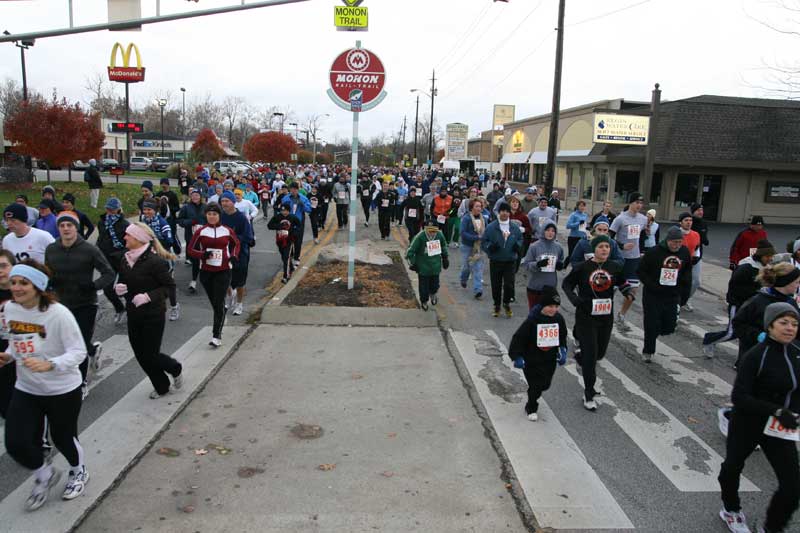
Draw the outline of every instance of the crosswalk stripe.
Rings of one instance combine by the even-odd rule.
[[[24,511],[23,504],[33,483],[32,476],[0,502],[0,532],[28,533],[36,531],[56,533],[71,531],[77,523],[125,471],[130,467],[141,452],[170,421],[175,414],[188,402],[194,391],[201,387],[210,373],[219,366],[238,341],[247,331],[248,327],[226,327],[223,349],[211,349],[206,345],[211,335],[211,327],[204,327],[172,355],[183,363],[183,371],[186,376],[184,388],[156,401],[147,399],[152,387],[148,379],[144,379],[79,435],[87,457],[87,465],[91,478],[85,493],[80,497],[69,502],[61,502],[59,492],[63,487],[63,481],[51,491],[50,499],[43,509],[32,513]],[[60,454],[54,461],[57,467],[66,470],[69,466]]]
[[[101,368],[95,373],[90,369],[89,373],[90,381],[88,387],[90,391],[110,376],[130,360],[134,357],[127,335],[114,335],[103,342],[103,350],[101,356]],[[4,439],[0,439],[0,456],[5,455]],[[4,434],[4,419],[0,418],[0,435]],[[86,401],[91,402],[91,394]]]
[[[451,335],[500,440],[529,503],[541,525],[558,529],[633,529],[633,525],[545,401],[540,400],[539,413],[542,421],[535,424],[525,421],[522,407],[525,403],[512,403],[491,392],[487,383],[481,376],[487,365],[498,358],[477,354],[475,346],[475,336],[450,330]],[[513,372],[519,376],[520,370],[509,368],[505,358],[501,358],[502,372]],[[547,489],[542,489],[542,481],[546,479]],[[494,340],[499,340],[491,331]]]
[[[684,319],[678,319],[678,324],[686,328],[688,331],[701,339],[709,332],[703,328]],[[738,347],[733,341],[725,341],[727,342],[716,343],[715,346],[719,347],[723,347],[727,350],[733,353],[738,353]],[[727,318],[725,321],[725,325],[727,328]]]

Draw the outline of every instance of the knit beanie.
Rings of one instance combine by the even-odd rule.
[[[607,243],[610,247],[612,242],[610,236],[600,234],[593,238],[590,243],[593,252],[595,251],[598,245],[602,243]]]
[[[688,212],[684,212],[679,215],[678,220],[679,222],[682,221],[686,218],[692,218],[692,217],[691,213]]]
[[[150,190],[152,193],[153,189],[153,183],[149,180],[144,180],[141,185],[142,188],[146,188]]]
[[[166,184],[167,185],[171,184],[170,183],[169,178],[165,177],[162,177],[159,182],[162,185]]]
[[[767,239],[763,239],[758,241],[756,247],[756,251],[753,255],[754,258],[759,259],[765,256],[773,256],[777,253],[775,249],[771,243]]]
[[[600,215],[595,221],[593,228],[595,228],[599,225],[604,225],[608,227],[611,226],[607,217],[603,215]]]
[[[59,225],[63,222],[70,222],[77,228],[80,226],[79,219],[76,213],[72,211],[63,211],[59,213],[57,220],[57,225]]]
[[[105,209],[119,210],[122,207],[121,202],[118,198],[112,197],[107,200],[107,201],[105,205]]]
[[[154,210],[158,210],[158,205],[156,201],[149,199],[144,201],[142,205],[142,209],[145,209],[149,208]]]
[[[23,205],[16,203],[12,203],[7,206],[4,211],[3,215],[5,219],[15,219],[27,223],[28,219],[28,213],[27,208]]]
[[[690,213],[693,215],[699,209],[703,208],[703,205],[699,203],[692,203],[689,208]]]
[[[771,324],[780,317],[787,315],[791,315],[800,321],[800,314],[795,307],[788,303],[784,302],[769,304],[765,309],[764,314],[764,329],[768,329]]]
[[[561,299],[556,287],[547,286],[543,288],[541,296],[538,302],[538,304],[544,307],[551,305],[561,305]]]
[[[669,228],[666,235],[665,241],[683,240],[683,234],[681,230],[678,226],[674,226]]]
[[[237,201],[235,196],[232,192],[228,191],[226,191],[221,195],[220,200],[228,198],[231,202],[236,203]]]

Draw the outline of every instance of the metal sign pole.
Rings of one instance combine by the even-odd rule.
[[[353,289],[354,285],[355,249],[356,235],[356,207],[358,164],[358,157],[359,143],[358,139],[359,111],[352,112],[353,118],[352,148],[351,165],[350,197],[349,210],[349,242],[348,265],[348,290]]]

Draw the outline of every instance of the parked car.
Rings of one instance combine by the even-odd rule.
[[[156,157],[151,161],[150,169],[155,172],[166,171],[167,169],[174,162],[170,158],[164,157]]]
[[[235,161],[217,161],[213,163],[213,168],[219,172],[224,175],[229,171],[235,174],[239,170],[245,170]]]
[[[75,170],[84,170],[88,169],[89,165],[88,162],[84,162],[81,160],[77,160],[72,163],[72,169]]]
[[[145,157],[130,157],[130,170],[136,170],[143,171],[150,170],[153,160],[149,158]]]
[[[120,168],[120,163],[115,159],[105,158],[101,160],[99,167],[101,171],[107,172],[113,168]]]

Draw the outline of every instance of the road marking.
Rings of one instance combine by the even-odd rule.
[[[488,363],[498,359],[477,354],[474,336],[450,330],[451,335],[508,457],[529,503],[541,525],[558,529],[633,529],[633,525],[586,459],[545,401],[540,400],[540,422],[530,423],[524,418],[523,403],[512,403],[492,393],[482,375]],[[503,356],[501,364],[508,370],[509,366]],[[509,369],[520,376],[521,370]]]
[[[685,327],[687,329],[693,334],[702,339],[709,332],[701,327],[690,323],[684,319],[678,319],[678,324]],[[715,346],[723,347],[733,353],[738,353],[738,346],[732,340],[720,343],[715,343]],[[727,319],[725,319],[724,325],[727,327]],[[721,320],[719,318],[715,317],[713,317],[717,321]]]
[[[152,385],[148,379],[143,380],[79,435],[87,457],[87,467],[92,479],[82,497],[65,503],[59,498],[65,479],[51,491],[50,501],[38,513],[25,512],[23,503],[33,482],[32,475],[0,503],[0,532],[27,533],[37,531],[55,533],[71,531],[77,523],[126,470],[135,462],[137,456],[171,420],[179,409],[187,403],[192,393],[200,387],[208,376],[221,362],[248,329],[247,327],[225,327],[225,346],[221,349],[212,349],[206,344],[212,332],[210,327],[204,327],[172,355],[183,363],[183,371],[186,376],[184,388],[159,400],[148,400]],[[68,469],[66,461],[59,455],[54,461],[59,468]]]
[[[89,371],[90,381],[88,387],[90,391],[115,372],[134,357],[127,335],[114,335],[103,342],[103,351],[101,355],[101,369],[95,373],[91,370]],[[0,439],[0,456],[5,455],[4,439]],[[4,419],[0,418],[0,435],[4,434]],[[90,401],[91,395],[86,400]]]

